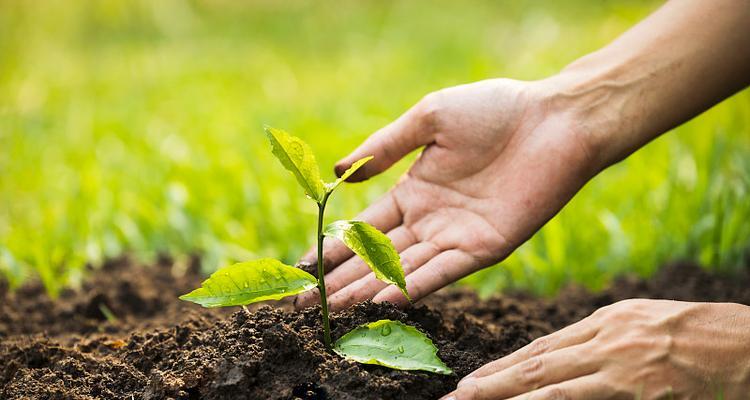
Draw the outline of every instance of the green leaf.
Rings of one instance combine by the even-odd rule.
[[[371,225],[361,221],[348,220],[334,221],[326,227],[323,233],[324,235],[337,238],[342,241],[353,251],[365,261],[374,272],[377,278],[390,284],[395,284],[409,300],[411,300],[406,289],[406,284],[404,274],[399,255],[388,237]]]
[[[344,357],[360,363],[380,365],[399,370],[420,370],[450,375],[453,371],[444,364],[437,355],[437,349],[430,339],[414,327],[402,323],[398,321],[380,320],[375,322],[357,327],[337,340],[334,346],[334,351]]]
[[[325,184],[328,193],[332,192],[343,182],[356,172],[360,168],[366,163],[374,158],[374,156],[367,156],[355,162],[337,179],[334,182]]]
[[[269,126],[265,126],[265,131],[272,145],[272,153],[279,159],[283,166],[293,174],[298,182],[304,189],[307,195],[318,202],[322,202],[325,192],[324,184],[320,177],[320,172],[313,153],[309,146],[302,140],[283,131]]]
[[[208,308],[228,306],[239,306],[267,300],[277,300],[309,290],[317,285],[317,281],[315,277],[301,269],[286,265],[277,260],[268,258],[239,263],[218,270],[202,283],[201,287],[189,293],[179,297],[182,300],[190,301]]]

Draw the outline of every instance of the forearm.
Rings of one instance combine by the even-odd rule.
[[[607,46],[574,62],[557,75],[544,81],[546,87],[552,88],[549,106],[554,110],[569,114],[575,128],[584,138],[596,169],[602,169],[621,160],[659,135],[697,115],[750,83],[750,0],[673,0]]]

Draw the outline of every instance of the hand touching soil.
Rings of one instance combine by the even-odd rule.
[[[391,124],[377,132],[336,166],[339,175],[357,159],[370,155],[376,158],[350,180],[361,180],[376,175],[412,151],[424,146],[422,154],[396,186],[358,217],[387,232],[403,259],[408,291],[416,300],[477,270],[502,260],[553,216],[589,179],[669,130],[750,84],[750,7],[745,0],[686,0],[667,4],[605,48],[581,58],[554,76],[534,83],[495,79],[433,92]],[[717,394],[736,399],[750,392],[749,308],[732,304],[702,304],[639,300],[621,303],[601,310],[587,319],[478,370],[473,379],[464,380],[451,399],[523,399],[708,398]],[[399,291],[376,280],[367,267],[340,244],[328,243],[324,250],[330,306],[336,310],[367,299],[407,304]],[[297,298],[296,307],[310,306],[318,294],[312,293]],[[301,262],[313,263],[316,255],[313,250]]]
[[[742,399],[750,392],[750,306],[729,303],[698,303],[638,299],[622,301],[600,309],[589,317],[550,335],[538,339],[515,353],[485,365],[467,376],[459,383],[456,391],[446,396],[443,400],[558,399],[703,399]]]

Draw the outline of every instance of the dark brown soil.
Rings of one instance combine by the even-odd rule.
[[[293,313],[287,303],[259,307],[250,313],[233,310],[207,310],[177,300],[176,296],[196,286],[201,280],[195,265],[179,269],[166,260],[147,269],[123,258],[91,274],[91,278],[79,291],[67,290],[57,302],[48,299],[39,285],[32,284],[12,293],[0,286],[0,399],[434,399],[451,390],[461,377],[483,364],[507,354],[544,335],[587,316],[597,308],[622,299],[640,297],[704,301],[729,301],[750,304],[750,280],[746,275],[730,278],[713,277],[692,264],[668,265],[652,280],[622,279],[605,292],[593,295],[579,288],[569,288],[554,299],[539,299],[523,294],[497,296],[483,301],[465,289],[446,289],[430,297],[422,304],[404,311],[387,304],[362,303],[333,316],[334,336],[339,336],[362,323],[388,318],[418,326],[435,341],[441,358],[456,372],[450,376],[393,370],[350,362],[323,350],[318,307]],[[107,309],[117,320],[107,319]]]

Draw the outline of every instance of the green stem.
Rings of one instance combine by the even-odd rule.
[[[318,215],[317,236],[317,263],[318,285],[320,295],[322,310],[322,315],[324,334],[324,342],[326,347],[330,350],[332,341],[331,339],[329,315],[324,277],[325,272],[323,260],[323,241],[324,237],[323,232],[323,220],[326,203],[330,194],[327,192],[323,199],[318,205],[319,211]]]

